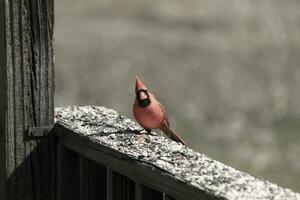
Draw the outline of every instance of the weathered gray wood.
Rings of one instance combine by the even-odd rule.
[[[143,142],[135,132],[141,128],[130,120],[118,115],[115,111],[101,107],[70,107],[57,109],[58,122],[53,130],[58,137],[59,143],[121,174],[136,182],[163,193],[166,193],[178,200],[187,199],[277,199],[300,199],[300,195],[289,190],[280,187],[267,181],[258,179],[220,163],[190,149],[161,136],[156,136],[146,135]]]
[[[53,124],[54,71],[53,64],[53,0],[20,1],[14,0],[1,0],[0,3],[0,108],[0,150],[1,154],[0,159],[0,199],[20,200],[25,199],[55,199],[55,152],[54,139],[47,139],[40,141],[31,141],[26,138],[26,132],[30,126],[48,126]]]
[[[107,185],[106,187],[107,179],[107,174],[106,168],[90,160],[83,156],[80,156],[80,199],[83,200],[106,200],[107,196]]]
[[[7,100],[4,96],[5,91],[7,90],[6,75],[6,68],[4,67],[6,64],[6,32],[4,28],[0,28],[0,111],[4,111],[6,109],[7,105]],[[0,114],[0,166],[0,199],[5,199],[6,173],[6,153],[7,151],[5,150],[6,144],[4,129],[4,125],[6,122],[5,116],[4,114]],[[1,0],[0,3],[0,27],[4,27],[6,23],[4,19],[5,19],[5,1]]]
[[[57,186],[58,189],[57,194],[57,199],[60,200],[72,199],[73,200],[80,200],[80,179],[79,164],[80,166],[79,159],[79,155],[73,151],[70,150],[60,145],[57,146],[58,150],[57,151],[58,155],[57,160],[57,177],[58,175]]]

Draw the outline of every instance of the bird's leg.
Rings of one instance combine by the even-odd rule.
[[[145,128],[146,131],[148,135],[156,136],[157,134],[156,133],[151,131],[151,129]]]
[[[151,135],[152,135],[151,129],[146,128],[142,127],[144,128],[139,130],[133,131],[137,134],[145,134],[144,130],[145,132],[146,130],[146,134]]]
[[[144,134],[144,130],[146,129],[142,129],[138,130],[134,130],[133,132],[136,134],[140,135]]]
[[[152,129],[144,128],[143,126],[143,129],[135,131],[135,133],[141,135],[145,134],[150,135],[157,135],[155,133],[150,130]],[[146,132],[147,133],[144,132],[145,130]]]
[[[144,142],[145,140],[145,133],[143,132],[144,130],[148,133],[146,134],[151,134],[151,129],[148,129],[143,127],[144,129],[143,131],[143,129],[139,131],[139,134],[138,139],[140,142]]]
[[[160,136],[164,136],[164,134],[162,130],[160,130]]]
[[[152,133],[151,129],[145,128],[143,129],[147,132],[145,133],[144,134],[141,130],[139,133],[140,134],[139,137],[139,141],[142,142],[145,140],[145,134],[155,136],[156,134],[154,132]]]

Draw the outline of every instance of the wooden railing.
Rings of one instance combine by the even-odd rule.
[[[217,161],[211,159],[180,144],[174,142],[160,135],[144,135],[139,134],[141,127],[131,120],[119,115],[115,111],[101,107],[77,107],[56,108],[57,122],[53,131],[57,137],[58,145],[58,200],[69,199],[105,199],[112,200],[177,199],[181,200],[212,199],[300,199],[300,195],[288,189],[284,189],[267,181],[261,180],[227,166]]]

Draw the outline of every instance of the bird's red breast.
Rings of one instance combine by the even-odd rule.
[[[154,97],[153,94],[149,93],[150,99],[151,102],[149,106],[145,107],[143,107],[139,106],[138,102],[136,99],[134,103],[133,110],[134,116],[140,125],[141,125],[145,128],[152,129],[160,128],[161,126],[162,121],[165,119],[165,115],[164,108],[160,106],[159,105],[159,104]]]

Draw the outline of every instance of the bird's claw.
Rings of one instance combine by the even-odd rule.
[[[158,135],[156,133],[151,131],[152,130],[146,129],[142,129],[138,130],[135,130],[134,132],[139,135],[144,135],[144,134],[148,135],[152,135],[153,136]]]
[[[140,135],[144,134],[144,129],[140,129],[138,130],[137,130],[132,131],[136,134]]]
[[[144,129],[146,130],[146,134],[149,135],[155,136],[158,135],[154,132],[151,131],[151,130]]]

